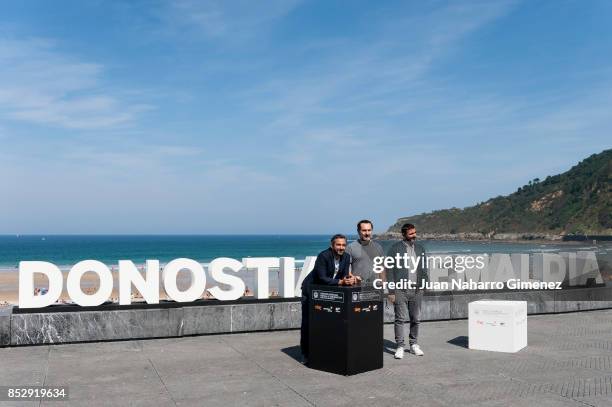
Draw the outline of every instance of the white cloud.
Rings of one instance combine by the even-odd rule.
[[[257,219],[263,213],[272,213],[274,206],[287,204],[278,193],[283,191],[284,178],[233,160],[216,158],[200,148],[187,145],[128,145],[108,147],[74,147],[68,141],[55,144],[53,160],[41,162],[42,147],[17,156],[0,151],[0,180],[8,199],[0,200],[0,233],[35,233],[196,233],[233,230],[243,218]]]
[[[0,39],[0,115],[15,120],[64,128],[81,129],[106,129],[128,124],[134,121],[140,112],[152,108],[148,104],[130,102],[127,92],[108,90],[103,81],[104,67],[99,64],[83,62],[61,53],[52,41],[40,39],[13,39],[4,37]]]
[[[302,0],[275,0],[260,2],[246,0],[232,1],[214,0],[205,2],[192,0],[177,0],[168,2],[168,8],[164,9],[164,18],[169,25],[171,29],[182,30],[186,27],[192,27],[212,38],[223,38],[233,40],[242,40],[260,31],[272,22],[286,15],[299,4]]]
[[[316,48],[325,49],[324,58],[311,58],[315,66],[306,66],[287,77],[276,77],[255,86],[242,94],[246,104],[256,106],[262,111],[274,113],[276,117],[270,125],[270,129],[303,128],[317,118],[341,114],[363,112],[370,116],[382,115],[412,105],[417,106],[428,102],[426,98],[438,85],[430,80],[428,74],[435,63],[457,50],[461,41],[468,35],[494,20],[503,16],[512,9],[514,2],[483,2],[466,5],[451,4],[408,19],[392,19],[381,23],[380,31],[369,40],[340,41],[331,37],[330,42],[336,46],[337,52],[329,53],[324,43],[306,44],[305,49],[316,55]],[[416,99],[425,95],[425,100]]]

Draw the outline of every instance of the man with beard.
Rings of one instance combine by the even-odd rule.
[[[323,251],[318,255],[313,269],[304,280],[302,284],[302,295],[301,299],[302,309],[301,334],[300,343],[304,363],[307,364],[309,352],[308,346],[309,324],[310,290],[310,285],[328,285],[333,286],[354,285],[356,281],[355,277],[349,275],[350,257],[345,251],[347,240],[345,236],[341,234],[336,234],[331,239],[331,243],[329,248]]]
[[[373,258],[384,256],[384,252],[382,247],[379,243],[372,240],[373,224],[370,220],[365,219],[358,222],[357,228],[359,239],[349,244],[346,251],[351,257],[351,274],[355,276],[358,280],[362,280],[365,284],[372,284],[374,279],[378,278],[376,274],[373,270]],[[384,281],[384,273],[383,278]]]
[[[404,324],[409,316],[410,321],[409,342],[409,352],[422,357],[424,354],[417,342],[420,320],[420,312],[423,292],[420,288],[423,280],[427,281],[427,270],[425,262],[426,254],[424,248],[416,240],[417,235],[416,228],[413,224],[407,223],[400,228],[403,240],[394,244],[386,255],[394,257],[398,254],[402,257],[406,254],[416,260],[421,257],[415,271],[400,267],[396,264],[392,267],[387,269],[387,275],[388,281],[398,282],[409,280],[414,283],[414,288],[396,289],[388,297],[389,302],[394,303],[395,321],[394,326],[397,348],[395,354],[395,359],[402,359],[404,355]]]

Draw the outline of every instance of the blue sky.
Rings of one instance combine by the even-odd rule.
[[[610,148],[612,87],[612,1],[350,2],[310,1],[160,1],[34,1],[0,2],[0,233],[313,233],[352,232],[357,219],[372,218],[378,231],[385,229],[399,217],[452,206],[465,207],[498,195],[510,193],[534,178],[562,172],[589,155]]]

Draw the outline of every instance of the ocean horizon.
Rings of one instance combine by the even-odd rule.
[[[20,261],[49,261],[62,268],[69,267],[82,260],[91,259],[100,261],[108,265],[117,265],[119,260],[130,260],[138,264],[144,264],[147,259],[157,259],[163,264],[180,257],[190,258],[205,264],[218,257],[227,257],[240,260],[246,257],[294,257],[299,261],[308,256],[315,256],[329,246],[330,234],[261,234],[255,235],[207,234],[55,234],[9,235],[0,235],[0,271],[16,271]],[[600,256],[608,257],[612,252],[612,244],[566,243],[497,242],[491,241],[455,241],[421,240],[429,253],[527,253],[567,251],[569,246],[574,250],[593,250]],[[380,243],[386,248],[393,241],[383,240]],[[348,235],[349,242],[356,239],[357,235]]]

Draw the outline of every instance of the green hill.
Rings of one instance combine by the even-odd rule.
[[[482,203],[462,209],[452,208],[398,219],[396,223],[389,228],[388,233],[398,232],[402,224],[408,222],[415,224],[421,232],[436,234],[478,233],[489,236],[501,233],[530,233],[612,235],[612,148],[597,154],[593,154],[562,174],[550,176],[543,180],[535,179],[508,196],[499,196]]]

